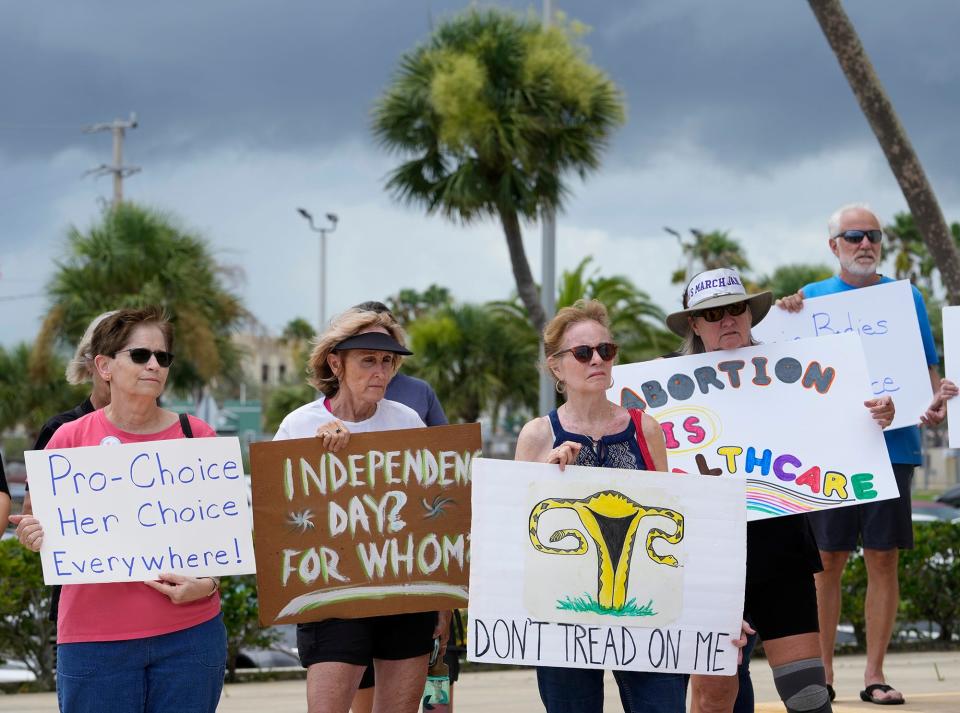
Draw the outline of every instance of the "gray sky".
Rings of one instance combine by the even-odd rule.
[[[207,238],[222,261],[241,267],[246,277],[239,290],[258,319],[275,331],[296,315],[317,321],[317,240],[293,209],[301,204],[318,215],[333,210],[342,218],[328,245],[328,315],[362,300],[383,298],[399,289],[441,283],[462,300],[501,299],[514,289],[504,238],[494,223],[465,229],[393,203],[383,190],[383,176],[394,163],[369,137],[369,111],[403,52],[425,38],[432,22],[468,4],[425,0],[342,2],[220,0],[150,3],[62,2],[0,4],[0,213],[0,297],[42,293],[70,224],[86,227],[99,216],[98,199],[111,193],[109,179],[82,178],[83,171],[110,160],[109,134],[83,135],[81,126],[138,112],[141,127],[129,133],[125,159],[145,170],[125,182],[128,198],[173,212]],[[606,154],[603,169],[584,184],[572,178],[573,196],[559,222],[558,269],[569,268],[591,253],[602,273],[626,273],[667,309],[675,308],[679,291],[668,280],[681,261],[679,246],[661,227],[727,229],[742,242],[760,274],[788,261],[831,261],[825,242],[825,218],[838,204],[865,199],[886,219],[906,205],[806,2],[663,0],[652,2],[554,0],[554,5],[594,28],[587,39],[594,61],[609,72],[627,96],[628,119]],[[960,5],[952,0],[849,0],[845,3],[933,181],[948,219],[960,219],[956,119],[960,101],[960,47],[955,41]],[[33,339],[46,304],[42,297],[0,301],[4,324],[0,344]],[[539,275],[539,227],[526,226],[527,255]],[[509,1],[520,11],[539,6]]]

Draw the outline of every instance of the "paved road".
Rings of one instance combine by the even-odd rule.
[[[960,713],[960,652],[932,652],[916,654],[899,653],[888,656],[886,668],[888,679],[904,692],[908,705],[894,709],[903,713]],[[534,673],[529,670],[505,670],[465,674],[457,685],[455,700],[457,713],[517,713],[541,710]],[[237,684],[226,687],[218,713],[291,713],[305,711],[303,681]],[[836,684],[838,698],[833,707],[834,713],[846,713],[885,710],[859,700],[864,660],[863,656],[848,656],[837,659]],[[784,709],[777,697],[768,668],[763,660],[757,660],[753,669],[758,713],[781,713]],[[27,713],[57,711],[55,694],[21,694],[13,696],[0,696],[0,711]],[[607,675],[605,711],[614,712],[621,710],[612,676]]]

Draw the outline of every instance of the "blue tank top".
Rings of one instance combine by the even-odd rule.
[[[555,409],[548,413],[554,437],[553,448],[566,441],[572,441],[582,444],[575,465],[644,470],[650,470],[652,465],[646,463],[639,445],[634,421],[632,417],[624,430],[616,434],[606,435],[595,441],[589,436],[570,432],[563,429],[559,420],[558,411]]]

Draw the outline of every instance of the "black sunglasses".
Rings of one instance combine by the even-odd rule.
[[[712,323],[718,322],[723,318],[725,313],[729,313],[732,317],[741,315],[746,311],[748,304],[745,300],[733,304],[702,309],[695,313],[695,317],[701,317],[706,321]]]
[[[615,358],[618,351],[618,346],[613,343],[602,343],[595,346],[584,345],[580,345],[557,352],[552,356],[557,357],[569,352],[572,354],[577,361],[584,364],[589,363],[595,350],[603,361],[610,361]]]
[[[174,354],[167,351],[155,351],[145,348],[133,348],[116,351],[115,355],[124,352],[128,352],[132,361],[137,364],[147,364],[152,356],[156,358],[158,365],[163,368],[168,368],[171,364],[174,358]]]
[[[842,238],[849,243],[854,244],[859,244],[866,236],[871,244],[875,244],[880,242],[882,238],[882,230],[876,229],[871,230],[847,230],[833,237],[838,238]]]

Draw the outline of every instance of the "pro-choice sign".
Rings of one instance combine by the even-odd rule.
[[[46,584],[70,584],[151,580],[162,572],[207,576],[252,573],[255,567],[251,537],[251,519],[238,439],[234,438],[195,438],[26,452],[25,458],[34,513],[45,530],[40,553]]]
[[[479,424],[353,434],[347,448],[330,454],[315,437],[251,445],[253,495],[260,620],[265,625],[457,608],[466,604],[468,581],[471,466],[481,447]]]
[[[823,339],[808,339],[618,366],[613,369],[614,385],[607,396],[624,406],[642,408],[659,421],[665,437],[670,470],[721,476],[747,477],[747,510],[751,520],[866,503],[899,496],[882,432],[863,403],[871,397],[870,381],[859,338],[849,334]]]
[[[495,663],[731,675],[736,672],[737,651],[730,640],[739,636],[744,594],[746,526],[744,480],[572,466],[561,472],[556,465],[480,459],[474,463],[474,476],[468,660]]]

